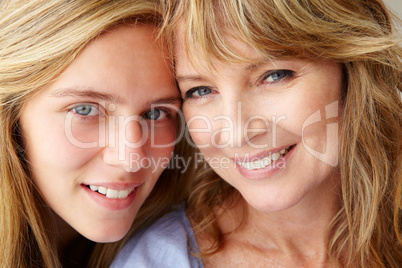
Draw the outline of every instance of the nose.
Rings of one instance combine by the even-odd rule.
[[[244,119],[248,120],[244,123],[244,131],[243,129],[245,142],[250,145],[255,145],[254,140],[259,136],[268,132],[270,132],[271,128],[271,125],[269,121],[262,115],[257,115],[247,115]]]
[[[115,128],[111,127],[109,129],[108,142],[103,151],[103,159],[106,164],[123,168],[126,172],[138,172],[147,162],[147,158],[146,149],[149,131],[148,126],[139,116],[131,116],[126,118],[120,117]]]
[[[230,144],[236,148],[239,148],[247,144],[255,146],[264,146],[262,145],[257,145],[253,143],[258,137],[266,133],[270,132],[270,123],[268,119],[259,113],[254,102],[250,99],[240,96],[237,98],[228,98],[221,104],[221,114],[227,115],[226,120],[213,120],[217,121],[215,125],[215,132],[220,134],[215,136],[215,141],[220,147],[224,144]],[[225,117],[221,117],[221,119],[225,119]]]

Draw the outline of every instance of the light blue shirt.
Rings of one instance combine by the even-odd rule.
[[[115,268],[133,267],[138,268],[184,268],[188,267],[195,268],[204,268],[201,259],[192,255],[192,253],[198,253],[198,247],[189,221],[185,213],[184,206],[180,206],[177,210],[165,215],[156,222],[130,239],[117,256],[110,267]]]

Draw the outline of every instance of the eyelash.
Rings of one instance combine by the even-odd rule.
[[[208,96],[209,95],[215,91],[206,86],[199,86],[197,87],[192,88],[185,93],[185,97],[184,98],[185,100],[190,98],[191,99],[195,99],[204,98]],[[210,93],[204,95],[194,96],[194,93],[202,89],[206,89],[210,91]]]
[[[78,104],[73,107],[68,111],[74,113],[74,117],[79,117],[80,120],[94,120],[99,116],[106,116],[100,110],[98,105],[88,103],[84,103],[82,104]],[[172,112],[165,109],[157,108],[153,108],[143,113],[142,116],[145,120],[156,121],[162,121],[167,118],[171,116]],[[148,118],[146,114],[151,112],[153,111],[157,111],[161,112],[157,119]],[[80,108],[91,109],[87,114],[81,114],[78,112]],[[96,111],[96,114],[89,115],[94,111]],[[163,116],[162,120],[160,117]]]
[[[272,84],[279,83],[287,79],[289,79],[295,76],[295,72],[291,70],[283,69],[279,69],[277,70],[269,71],[266,73],[262,75],[261,82],[262,83]],[[275,75],[281,75],[280,74],[285,75],[276,80],[273,80],[272,76]],[[272,77],[272,81],[267,81],[268,78]]]
[[[68,111],[74,113],[74,116],[79,118],[81,120],[94,120],[98,118],[100,116],[105,116],[105,114],[100,111],[100,106],[95,104],[88,103],[84,103],[80,104],[77,104]],[[77,111],[79,111],[79,108],[84,108],[88,109],[89,108],[90,110],[88,114],[81,114]],[[94,111],[97,113],[95,114],[89,115]]]
[[[268,72],[263,74],[262,77],[258,80],[258,84],[274,84],[279,83],[287,79],[289,79],[295,76],[295,72],[291,70],[283,69],[279,69],[277,70],[270,71]],[[215,91],[206,86],[199,86],[189,89],[185,94],[184,100],[191,99],[196,99],[205,98],[209,96],[209,95]],[[210,91],[210,93],[204,95],[194,96],[194,93],[200,90],[205,89]],[[282,76],[276,80],[272,79],[273,75]],[[267,81],[270,77],[273,81]]]
[[[161,122],[159,121],[163,121],[167,118],[171,117],[172,112],[168,110],[164,109],[157,108],[153,108],[149,110],[142,114],[142,116],[143,116],[145,120],[156,121]],[[164,113],[164,117],[161,119],[160,120],[158,116],[158,119],[151,119],[146,117],[146,114],[151,112],[153,111],[161,111],[159,112]]]

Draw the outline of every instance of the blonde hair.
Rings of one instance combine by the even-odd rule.
[[[164,4],[165,19],[162,32],[168,39],[172,53],[178,26],[183,30],[186,52],[194,66],[211,67],[210,57],[228,63],[237,63],[251,61],[225,41],[228,36],[233,37],[256,49],[272,59],[289,59],[300,58],[312,60],[331,60],[341,64],[343,71],[342,103],[344,111],[342,115],[342,127],[340,137],[340,169],[342,189],[341,206],[329,229],[330,239],[328,250],[330,258],[337,260],[345,266],[370,267],[402,267],[401,211],[402,175],[401,99],[402,81],[402,49],[393,30],[390,14],[380,0],[252,0],[166,0]],[[216,241],[210,249],[203,251],[204,256],[221,250],[224,240],[216,222],[216,216],[213,209],[226,203],[237,191],[210,169],[198,171],[188,203],[188,212],[195,225],[195,232],[206,234]]]
[[[35,94],[58,77],[91,40],[112,27],[126,23],[144,23],[158,26],[161,20],[157,0],[77,0],[73,1],[63,0],[37,0],[33,1],[19,0],[1,0],[0,6],[0,143],[0,243],[3,247],[0,251],[0,267],[61,267],[54,237],[49,234],[51,219],[49,210],[30,177],[29,168],[25,160],[18,123],[21,107]],[[173,171],[164,172],[144,206],[144,210],[139,212],[135,225],[131,228],[131,233],[169,209],[172,204],[179,201],[182,195],[178,175]],[[90,266],[107,266],[124,242],[118,242],[113,244],[97,245],[91,258]]]

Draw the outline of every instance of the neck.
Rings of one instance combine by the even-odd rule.
[[[55,233],[57,233],[57,244],[58,254],[63,267],[67,267],[79,265],[80,266],[85,266],[89,259],[94,243],[88,240],[80,234],[61,218],[58,215],[54,214],[55,218]]]
[[[243,243],[247,243],[254,247],[261,249],[274,250],[278,250],[292,256],[299,256],[312,257],[324,260],[328,257],[327,248],[330,231],[330,226],[333,219],[339,210],[340,187],[338,180],[327,180],[332,186],[325,185],[317,188],[315,192],[311,193],[303,198],[298,204],[286,210],[275,212],[262,212],[252,207],[244,200],[240,202],[227,213],[222,218],[219,222],[221,228],[224,233],[231,233],[237,235],[231,236],[240,238]]]

